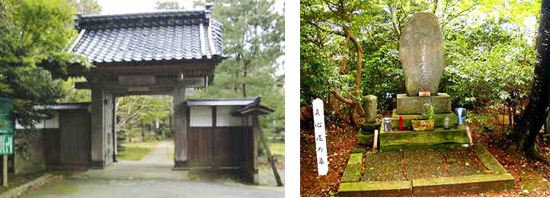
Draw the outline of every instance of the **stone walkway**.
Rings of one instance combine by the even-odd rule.
[[[189,173],[186,171],[172,171],[173,163],[167,157],[169,149],[173,149],[173,142],[169,141],[164,141],[157,144],[155,150],[145,157],[140,161],[119,161],[104,169],[95,169],[89,170],[78,176],[67,178],[59,182],[46,185],[23,196],[35,198],[64,197],[94,197],[110,198],[129,197],[135,198],[146,197],[168,197],[172,198],[187,197],[210,197],[214,198],[249,197],[264,197],[269,198],[284,197],[284,187],[274,187],[252,186],[236,183],[206,182],[200,181],[189,181]]]
[[[132,180],[157,179],[170,180],[185,181],[189,180],[189,173],[186,171],[172,171],[173,163],[172,161],[168,160],[167,155],[169,149],[173,149],[173,142],[169,141],[162,141],[157,144],[152,152],[139,161],[120,161],[115,163],[104,169],[92,169],[78,176],[85,179],[93,178],[94,179],[127,179]]]

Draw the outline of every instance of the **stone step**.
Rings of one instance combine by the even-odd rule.
[[[379,145],[380,151],[397,151],[405,149],[461,149],[470,146],[470,140],[465,126],[461,125],[457,128],[452,128],[448,130],[441,128],[437,128],[432,131],[396,131],[384,132],[384,127],[382,124],[379,136]]]

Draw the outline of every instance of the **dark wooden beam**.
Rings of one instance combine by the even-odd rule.
[[[125,84],[121,84],[117,81],[104,81],[96,86],[101,87],[107,90],[122,89],[133,87],[146,87],[154,89],[154,88],[177,87],[181,87],[183,84],[186,88],[190,88],[207,87],[207,79],[204,77],[187,77],[189,78],[184,78],[183,82],[175,79],[157,79],[155,83],[151,85],[137,86],[133,86]],[[75,82],[75,89],[90,89],[91,87],[88,82]]]

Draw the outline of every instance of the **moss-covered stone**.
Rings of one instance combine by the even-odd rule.
[[[376,121],[377,111],[377,97],[373,95],[368,95],[363,98],[363,102],[364,102],[363,106],[365,113],[365,122],[367,122],[372,123]]]
[[[437,113],[434,115],[435,123],[435,127],[443,127],[444,125],[444,120],[448,115],[450,119],[450,124],[451,126],[457,123],[457,116],[453,113]],[[425,117],[421,115],[407,114],[398,114],[394,109],[392,116],[392,118],[398,118],[403,115],[403,118],[414,118],[416,119],[421,118],[425,118]],[[391,128],[395,130],[399,129],[399,120],[395,119],[397,120],[391,120],[390,123]],[[403,127],[407,129],[410,129],[412,125],[410,120],[404,120],[403,123]]]
[[[379,133],[379,143],[381,151],[385,151],[403,149],[433,149],[437,148],[448,149],[458,149],[465,145],[469,145],[470,141],[464,125],[447,130],[441,128],[437,128],[433,131],[395,131],[385,132],[383,131]]]
[[[352,153],[352,155],[351,153],[347,164],[348,166],[353,165],[362,165],[363,159],[363,154],[361,153]]]
[[[404,156],[403,161],[407,178],[409,180],[419,178],[440,177],[445,176],[445,173],[442,159],[439,151],[427,149],[428,150],[416,150],[403,152]]]
[[[479,175],[475,175],[456,177],[445,177],[422,179],[417,179],[412,181],[413,191],[416,196],[439,196],[451,193],[474,192],[482,192],[492,190],[512,189],[514,186],[514,178],[508,174],[483,174]]]
[[[443,151],[441,152],[444,156],[448,165],[447,170],[451,177],[472,175],[481,174],[487,173],[487,170],[483,164],[478,158],[473,150],[474,149],[464,149],[466,150],[452,151]]]
[[[344,183],[340,184],[338,196],[412,196],[412,187],[410,181],[385,181],[383,182],[362,182]]]
[[[361,154],[366,152],[367,149],[366,148],[364,145],[358,145],[353,149],[352,153],[361,153]]]
[[[350,167],[348,166],[345,170],[344,174],[342,177],[341,181],[342,183],[347,182],[357,182],[360,180],[361,174],[361,167]]]
[[[367,156],[365,159],[365,173],[362,181],[391,181],[404,180],[402,169],[402,153],[398,152],[377,152]]]
[[[476,151],[477,156],[486,168],[490,171],[495,174],[502,174],[507,173],[506,169],[498,162],[494,156],[489,153],[484,146],[480,144],[476,144],[474,147],[475,153]]]
[[[360,132],[366,134],[370,134],[374,133],[374,130],[378,130],[380,127],[380,123],[378,122],[374,122],[370,123],[368,122],[364,122],[360,124],[361,128]]]
[[[374,134],[368,134],[360,133],[358,134],[359,144],[364,145],[373,145],[373,142]]]
[[[422,114],[425,110],[424,104],[428,103],[433,106],[435,113],[452,113],[451,106],[451,98],[448,94],[444,93],[439,93],[436,95],[428,97],[408,96],[405,94],[397,94],[397,107],[395,113],[402,114]]]

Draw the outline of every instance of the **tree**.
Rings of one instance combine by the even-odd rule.
[[[119,131],[124,131],[132,137],[136,132],[143,131],[146,126],[152,126],[156,123],[163,124],[168,119],[172,100],[170,96],[127,96],[125,97],[117,98],[116,103],[116,112],[117,120],[115,128]]]
[[[511,92],[521,90],[520,97],[514,100],[522,101],[526,99],[531,83],[531,71],[534,61],[534,51],[528,42],[532,39],[529,25],[525,24],[526,19],[533,18],[538,6],[535,2],[515,1],[506,1],[511,6],[503,6],[501,1],[488,0],[478,1],[454,1],[450,0],[430,1],[396,0],[374,1],[353,0],[347,1],[325,0],[301,0],[301,91],[301,105],[308,105],[314,98],[321,97],[335,114],[352,114],[358,111],[356,103],[361,103],[362,95],[372,94],[378,96],[379,110],[391,110],[395,107],[393,103],[396,94],[405,92],[403,71],[398,57],[400,31],[408,20],[415,12],[434,12],[440,22],[444,36],[444,47],[446,54],[447,65],[439,90],[449,93],[453,100],[453,105],[474,107],[491,103],[497,108],[511,98]],[[352,39],[341,33],[347,29],[354,35],[362,48],[362,60],[359,60],[359,48],[353,44]]]
[[[216,67],[214,82],[206,89],[198,91],[196,97],[228,97],[232,98],[258,96],[262,96],[262,104],[275,109],[275,113],[269,115],[262,121],[262,125],[270,132],[284,132],[284,75],[277,75],[277,70],[280,64],[278,60],[283,54],[284,30],[284,15],[274,11],[274,0],[215,0],[206,2],[214,3],[212,17],[223,24],[223,36],[224,54],[229,57]]]
[[[62,86],[66,97],[56,100],[59,102],[91,102],[91,90],[87,89],[75,89],[75,82],[84,82],[87,80],[81,76],[79,77],[72,77],[62,82]],[[102,8],[97,2],[97,0],[69,0],[76,9],[78,14],[84,15],[99,14],[101,13]]]
[[[86,71],[89,65],[84,57],[68,53],[63,50],[70,44],[70,39],[77,35],[73,28],[74,24],[73,17],[76,11],[66,0],[24,0],[18,1],[0,0],[0,17],[3,21],[0,25],[0,97],[6,97],[13,98],[15,116],[22,125],[29,126],[43,114],[35,110],[33,106],[53,103],[64,95],[61,80],[67,79],[71,75],[79,75]]]
[[[536,148],[536,137],[538,136],[541,129],[548,114],[550,92],[549,88],[550,74],[550,50],[548,46],[550,43],[550,0],[543,0],[540,15],[540,23],[538,31],[537,44],[537,54],[534,72],[534,77],[533,86],[529,98],[529,102],[522,116],[522,118],[515,129],[516,140],[528,156],[537,160],[546,161],[544,157],[540,156]]]
[[[77,13],[80,14],[85,15],[96,14],[100,14],[102,9],[100,5],[97,2],[97,0],[70,0],[74,7],[75,6],[77,9]]]
[[[156,4],[155,9],[160,10],[169,10],[184,9],[184,7],[179,5],[179,3],[175,1],[157,1]]]

